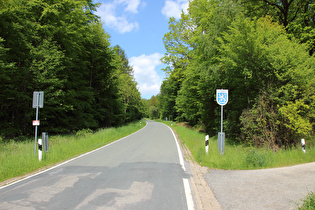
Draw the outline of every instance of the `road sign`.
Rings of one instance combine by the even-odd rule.
[[[33,94],[33,108],[43,108],[43,106],[44,92],[42,91],[34,91]]]
[[[33,126],[39,126],[40,125],[40,121],[38,120],[33,120]]]
[[[217,89],[216,92],[216,99],[218,104],[222,106],[226,105],[228,101],[228,90],[221,89]]]
[[[224,154],[225,135],[225,133],[223,131],[223,106],[227,104],[228,102],[228,90],[226,89],[217,89],[216,92],[216,99],[218,104],[221,105],[221,132],[218,133],[218,148],[220,153],[223,154]]]

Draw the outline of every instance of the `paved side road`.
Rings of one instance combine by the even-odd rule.
[[[315,162],[288,167],[257,170],[237,170],[233,171],[229,170],[209,170],[204,176],[207,182],[223,209],[249,209],[253,210],[260,209],[297,209],[297,202],[301,201],[310,191],[315,192]]]

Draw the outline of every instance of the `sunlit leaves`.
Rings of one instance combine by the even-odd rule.
[[[213,135],[217,132],[219,119],[218,106],[215,101],[215,89],[225,88],[229,90],[229,102],[225,107],[225,125],[227,134],[230,138],[237,139],[252,137],[251,132],[260,138],[260,143],[254,145],[267,145],[272,148],[280,146],[288,146],[297,142],[293,138],[302,135],[307,135],[313,130],[314,112],[313,98],[314,94],[314,58],[309,56],[311,47],[312,30],[300,22],[304,14],[312,14],[312,7],[307,8],[304,12],[298,9],[305,8],[300,1],[290,1],[292,5],[278,5],[280,1],[237,1],[195,0],[190,2],[189,13],[177,21],[170,21],[170,32],[165,36],[167,53],[164,58],[174,58],[167,61],[170,70],[168,80],[163,83],[161,90],[161,107],[165,107],[162,113],[168,113],[171,109],[164,105],[167,103],[166,96],[176,97],[175,104],[177,119],[195,124],[202,122],[208,132]],[[280,14],[276,17],[278,9],[283,8],[292,11],[296,11],[296,16]],[[267,2],[272,3],[267,6],[276,10],[269,12],[261,6]],[[294,24],[297,28],[294,35],[298,40],[289,34]],[[188,59],[180,53],[182,49],[188,50],[186,54]],[[179,84],[177,90],[171,89],[171,84]],[[302,36],[306,41],[307,45],[301,44]],[[299,32],[304,30],[308,31],[297,36]],[[183,65],[175,65],[175,63],[185,64],[183,69]],[[311,20],[306,24],[313,24]],[[184,30],[190,27],[191,31]],[[304,2],[309,5],[309,0]],[[175,71],[181,69],[184,71]]]

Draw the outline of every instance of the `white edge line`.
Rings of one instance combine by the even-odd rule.
[[[178,153],[179,157],[180,164],[185,172],[186,172],[186,169],[184,164],[184,160],[181,149],[179,145],[178,141],[172,129],[168,126],[162,123],[164,125],[168,127],[171,131],[173,135],[174,139],[176,143]]]
[[[183,182],[184,186],[186,199],[188,210],[194,210],[194,203],[193,199],[189,182],[189,180],[185,178],[183,178]],[[185,172],[186,172],[186,169],[184,164],[184,160],[181,149],[179,145],[178,141],[175,134],[171,128],[163,123],[162,124],[168,127],[171,131],[173,135],[174,139],[176,143],[177,148],[180,162],[180,164]]]
[[[194,204],[192,195],[189,183],[189,180],[185,178],[183,180],[185,192],[187,204],[188,210],[194,210],[195,208],[194,209]]]
[[[85,156],[102,149],[111,145],[119,142],[139,132],[145,128],[148,124],[148,121],[145,126],[139,130],[131,134],[120,139],[110,143],[101,147],[91,151],[83,154],[71,159],[61,163],[57,165],[40,172],[37,173],[29,176],[25,178],[19,180],[11,183],[7,185],[0,187],[0,191],[1,190],[5,188],[18,183],[36,176],[47,172],[61,166],[66,164],[72,161],[80,158]]]

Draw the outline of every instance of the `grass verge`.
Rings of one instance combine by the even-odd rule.
[[[209,143],[209,151],[206,155],[205,148],[205,134],[191,129],[186,128],[175,123],[171,126],[171,122],[162,122],[172,127],[177,133],[181,139],[187,146],[191,152],[195,161],[197,161],[200,165],[210,167],[208,168],[237,170],[238,169],[257,169],[279,167],[288,166],[311,162],[315,162],[315,148],[306,148],[306,153],[304,154],[301,148],[294,148],[286,150],[280,150],[277,152],[262,148],[260,149],[252,147],[246,147],[242,145],[231,145],[227,143],[225,145],[225,154],[221,155],[218,151],[217,141],[217,137],[210,138]]]
[[[93,150],[117,140],[130,134],[144,127],[145,125],[145,121],[140,124],[140,120],[121,127],[102,129],[94,133],[89,130],[84,130],[77,132],[77,135],[57,136],[49,136],[49,153],[43,153],[43,159],[40,163],[37,158],[39,157],[34,155],[34,140],[19,142],[0,143],[0,182],[35,171],[41,168],[61,162]]]

